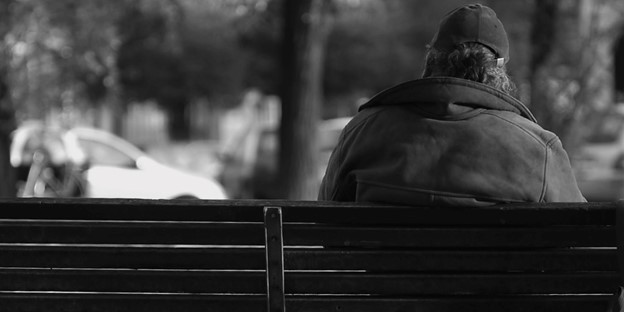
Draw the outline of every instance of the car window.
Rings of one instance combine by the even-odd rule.
[[[122,167],[135,167],[136,165],[134,160],[129,156],[117,149],[109,145],[104,144],[100,142],[82,138],[78,141],[90,160],[91,165],[111,166]]]

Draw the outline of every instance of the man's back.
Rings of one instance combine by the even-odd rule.
[[[403,204],[487,204],[501,202],[584,201],[569,167],[569,161],[557,136],[541,128],[522,104],[507,95],[467,80],[452,78],[435,78],[395,87],[372,99],[345,129],[331,159],[321,189],[319,199],[327,200],[383,202]]]

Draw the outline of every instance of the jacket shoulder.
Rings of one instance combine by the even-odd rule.
[[[534,139],[538,143],[545,145],[551,145],[559,140],[558,136],[552,132],[543,128],[537,123],[511,112],[491,110],[486,110],[484,113],[500,120],[519,130],[526,135]]]

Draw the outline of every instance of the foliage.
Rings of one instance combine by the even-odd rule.
[[[279,64],[280,47],[282,23],[280,14],[282,7],[281,2],[273,0],[266,2],[266,5],[260,6],[251,3],[244,6],[244,13],[236,18],[233,24],[238,33],[238,42],[247,55],[248,61],[245,71],[244,86],[258,89],[267,94],[277,94],[279,91],[279,83],[280,79]]]
[[[353,108],[358,98],[367,98],[382,90],[400,82],[417,78],[421,75],[426,46],[434,34],[439,18],[456,6],[471,2],[467,0],[438,1],[432,0],[411,1],[397,0],[336,0],[335,22],[327,44],[324,81],[325,115],[330,117],[341,112],[353,113]],[[278,67],[280,31],[279,1],[269,1],[264,10],[249,8],[243,16],[236,20],[241,32],[242,47],[250,54],[253,61],[249,63],[246,72],[247,85],[255,86],[268,93],[276,93],[279,84]],[[526,31],[526,23],[522,23],[519,30],[514,26],[526,20],[523,16],[513,16],[514,12],[521,12],[526,15],[531,6],[526,4],[528,0],[522,0],[498,5],[509,23],[510,36],[519,51],[523,51],[528,39],[517,36],[520,31]],[[518,55],[518,64],[528,60],[522,55]],[[512,70],[521,74],[526,72],[519,67]],[[492,1],[494,5],[502,1]]]
[[[144,1],[138,1],[123,12],[119,21],[119,36],[120,44],[117,65],[120,72],[119,76],[124,95],[127,99],[142,100],[152,99],[161,102],[186,96],[184,91],[185,81],[181,66],[182,58],[177,37],[175,33],[174,22],[175,17],[169,19],[164,10],[149,10],[143,5]]]
[[[187,103],[197,98],[212,99],[231,98],[243,92],[245,53],[238,47],[236,30],[232,27],[233,12],[211,2],[191,0],[182,0],[177,2],[163,1],[158,9],[146,10],[144,6],[136,5],[126,12],[121,20],[120,33],[121,44],[118,63],[125,97],[129,100],[155,100],[169,111],[171,116],[181,116],[177,112],[184,112]],[[184,127],[185,120],[176,120],[174,128]],[[145,2],[154,5],[154,1]]]
[[[258,88],[266,93],[277,94],[279,86],[279,48],[281,37],[281,1],[218,0],[214,1],[188,0],[55,0],[21,0],[14,11],[14,26],[10,38],[14,53],[14,95],[16,102],[25,103],[20,110],[25,114],[36,115],[42,111],[41,107],[68,109],[77,105],[96,104],[107,100],[112,91],[123,90],[123,101],[153,99],[172,110],[181,102],[188,102],[196,98],[219,99],[235,99],[246,88]],[[324,90],[328,105],[353,105],[340,102],[345,98],[369,97],[382,89],[402,81],[417,78],[421,72],[424,47],[434,32],[437,18],[453,7],[466,1],[418,1],[338,0],[335,24],[329,39],[325,67]]]
[[[9,86],[21,120],[27,117],[42,117],[43,112],[52,109],[70,112],[75,109],[101,105],[111,105],[111,101],[155,100],[171,111],[186,109],[184,104],[200,98],[210,103],[235,103],[246,88],[257,88],[268,94],[277,94],[280,86],[279,55],[282,27],[281,0],[19,0],[11,6],[12,28],[4,40],[10,48]],[[336,6],[333,30],[328,40],[323,85],[327,115],[352,112],[356,99],[369,97],[385,88],[420,75],[426,45],[432,37],[440,17],[454,7],[474,1],[468,0],[437,1],[433,0],[335,0]],[[535,0],[492,0],[483,2],[493,7],[504,22],[512,44],[511,72],[522,89],[528,85],[531,67],[530,24]],[[527,91],[520,93],[523,100],[529,99]],[[546,57],[543,53],[532,53],[536,57]],[[575,57],[573,52],[563,56]]]
[[[616,100],[615,79],[616,74],[613,48],[623,28],[624,2],[616,0],[581,1],[571,5],[552,0],[536,2],[537,9],[535,16],[532,48],[534,52],[531,71],[532,87],[531,101],[533,111],[542,126],[558,134],[569,153],[582,144],[585,137],[601,127],[608,115],[613,114]]]
[[[11,83],[14,101],[20,103],[19,112],[25,117],[41,117],[42,112],[51,109],[63,109],[70,110],[84,102],[97,102],[106,96],[106,90],[116,83],[113,69],[116,58],[116,42],[115,14],[124,0],[118,0],[114,3],[106,0],[60,0],[56,1],[34,0],[17,1],[13,9],[13,26],[7,40],[12,47]]]
[[[243,92],[246,74],[245,69],[249,64],[247,53],[239,45],[239,34],[235,25],[236,16],[234,12],[207,5],[205,1],[184,1],[185,13],[181,34],[181,43],[183,50],[185,62],[184,66],[189,79],[189,91],[196,97],[201,97],[209,99],[222,98],[230,98]]]

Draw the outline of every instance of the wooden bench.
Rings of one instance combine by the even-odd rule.
[[[498,312],[521,311],[605,311],[620,282],[616,225],[621,203],[549,204],[518,204],[476,208],[408,207],[362,205],[319,202],[257,201],[198,201],[3,199],[0,204],[0,311],[289,311],[494,311]]]

